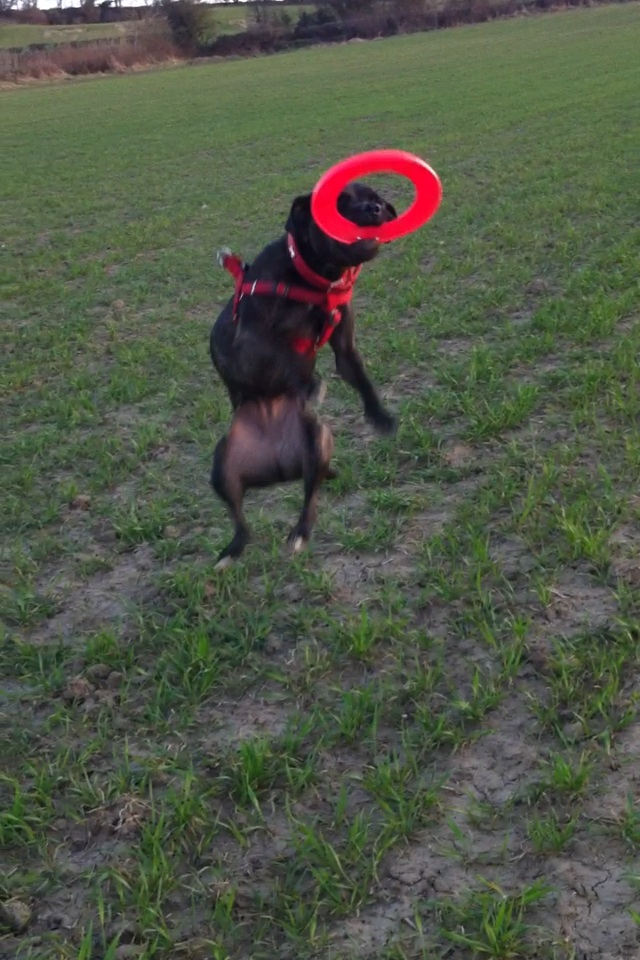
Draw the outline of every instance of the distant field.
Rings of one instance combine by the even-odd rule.
[[[98,39],[114,36],[124,36],[131,26],[127,23],[107,23],[69,26],[47,26],[12,24],[0,27],[0,48],[27,46],[31,44],[53,44],[84,40]]]
[[[98,39],[109,37],[123,36],[137,28],[139,22],[123,22],[119,23],[92,24],[67,26],[43,26],[12,24],[4,26],[0,24],[0,48],[28,46],[32,44],[54,44],[74,41]],[[250,11],[241,6],[233,5],[226,6],[220,5],[219,9],[211,10],[211,19],[215,26],[215,34],[232,33],[244,31],[251,22]],[[313,9],[313,7],[289,6],[284,4],[277,10],[286,10],[294,20],[299,17],[303,9]]]
[[[637,960],[640,941],[640,185],[638,116],[640,4],[628,3],[303,52],[0,91],[2,497],[0,532],[0,960]],[[241,563],[222,574],[213,567],[232,526],[208,485],[212,450],[229,422],[230,406],[208,358],[209,327],[234,285],[215,264],[215,249],[227,244],[248,260],[282,230],[292,200],[337,159],[383,145],[411,149],[430,161],[443,179],[444,199],[436,218],[420,232],[390,245],[363,271],[355,293],[358,345],[400,428],[393,440],[371,435],[353,391],[335,377],[328,347],[318,361],[329,392],[321,413],[335,430],[338,479],[323,491],[316,534],[308,554],[291,559],[283,546],[302,499],[298,487],[257,492],[246,499],[254,539]],[[401,207],[410,192],[386,177],[384,190]]]

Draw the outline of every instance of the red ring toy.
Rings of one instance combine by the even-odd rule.
[[[312,215],[318,226],[334,239],[344,243],[351,243],[361,239],[373,239],[384,243],[389,242],[416,230],[427,222],[436,213],[442,197],[442,186],[436,173],[425,161],[410,153],[397,149],[382,149],[361,153],[346,159],[330,168],[320,179],[313,190],[311,202]],[[378,226],[359,226],[343,217],[337,210],[337,201],[340,193],[346,185],[364,175],[384,172],[397,174],[411,179],[416,191],[416,195],[410,207],[396,219]]]

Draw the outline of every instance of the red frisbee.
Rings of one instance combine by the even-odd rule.
[[[374,239],[380,242],[389,242],[416,230],[423,225],[435,214],[442,198],[442,186],[436,173],[425,161],[410,153],[396,149],[379,149],[358,154],[346,159],[329,169],[320,179],[313,190],[311,204],[312,216],[321,229],[334,239],[347,244],[362,239]],[[337,201],[340,193],[349,183],[361,177],[376,173],[395,173],[412,181],[416,192],[414,200],[410,207],[396,219],[379,226],[359,226],[343,217],[337,210]]]

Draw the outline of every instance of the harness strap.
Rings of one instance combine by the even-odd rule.
[[[218,256],[218,263],[231,274],[235,281],[235,291],[233,307],[233,321],[237,324],[240,300],[246,295],[279,296],[293,301],[311,304],[321,307],[328,317],[322,331],[316,339],[297,337],[292,340],[292,346],[295,352],[305,356],[312,357],[327,343],[342,317],[339,307],[351,301],[353,286],[362,267],[350,268],[336,281],[330,281],[311,270],[302,258],[298,250],[293,237],[290,233],[287,238],[288,248],[293,264],[300,276],[317,289],[264,280],[245,281],[245,275],[250,265],[228,250],[219,251]]]

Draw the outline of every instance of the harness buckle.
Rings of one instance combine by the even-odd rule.
[[[217,262],[220,267],[224,268],[225,264],[225,259],[232,256],[232,251],[229,247],[224,247],[216,252],[216,258]]]

